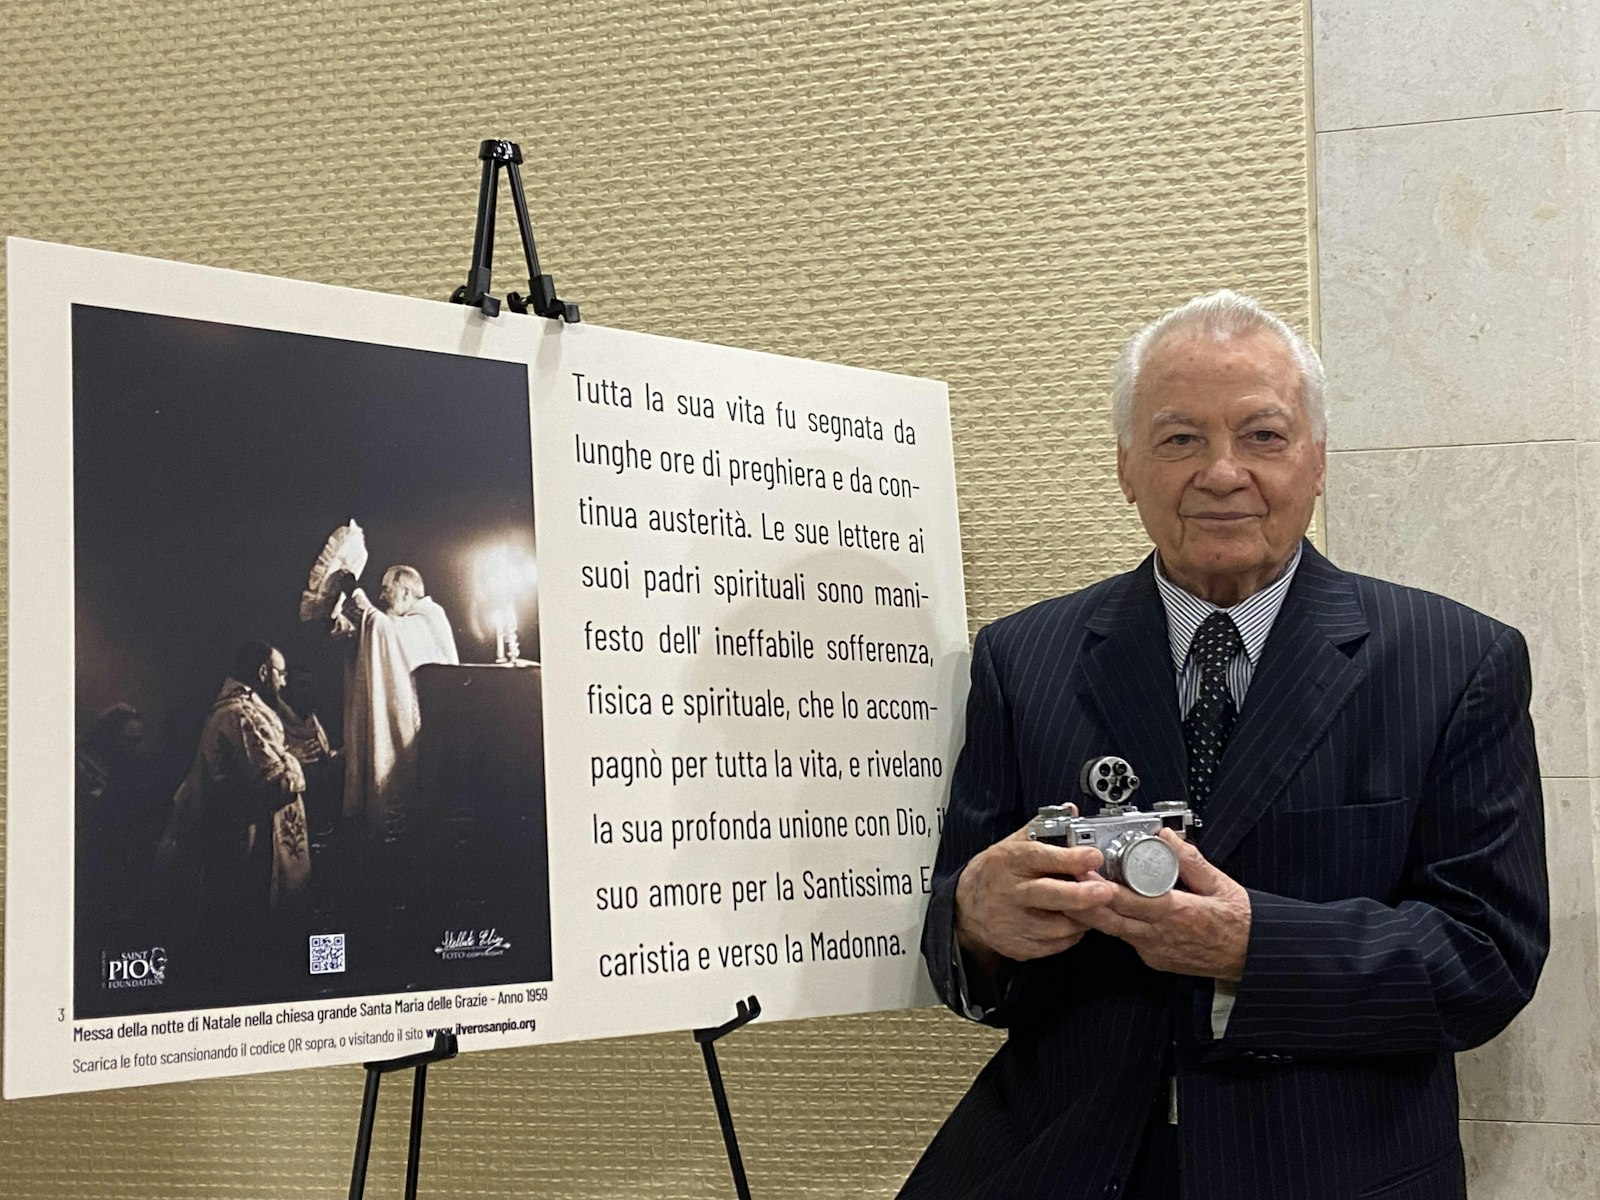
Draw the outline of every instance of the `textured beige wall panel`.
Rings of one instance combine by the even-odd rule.
[[[951,385],[972,624],[1130,564],[1143,548],[1136,519],[1114,494],[1103,405],[1108,362],[1123,337],[1158,308],[1224,282],[1251,290],[1298,321],[1309,310],[1302,0],[1123,0],[974,4],[953,0],[709,4],[598,0],[582,5],[405,4],[61,2],[6,0],[0,8],[0,232],[423,296],[444,296],[465,276],[481,137],[521,140],[545,267],[594,322],[946,378]],[[432,1072],[424,1192],[459,1197],[730,1196],[698,1054],[686,1035],[475,1055]],[[352,1068],[7,1104],[0,1108],[0,1193],[10,1198],[342,1196],[362,1077]],[[763,1198],[890,1195],[995,1039],[931,1011],[759,1027],[733,1038],[723,1055],[755,1192]],[[399,1193],[407,1091],[387,1083],[369,1196]],[[525,286],[509,222],[501,222],[500,290]]]

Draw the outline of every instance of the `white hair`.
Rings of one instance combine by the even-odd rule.
[[[411,566],[403,564],[389,566],[382,578],[382,586],[386,588],[393,587],[405,589],[414,598],[421,598],[426,594],[423,579],[419,571]]]
[[[1201,334],[1219,342],[1263,332],[1273,334],[1286,348],[1297,365],[1300,382],[1300,396],[1315,443],[1326,444],[1325,373],[1318,353],[1284,321],[1251,298],[1225,288],[1193,299],[1165,313],[1138,331],[1125,345],[1114,366],[1112,390],[1112,418],[1119,446],[1129,447],[1133,432],[1133,407],[1140,376],[1151,350],[1167,336],[1182,333]]]

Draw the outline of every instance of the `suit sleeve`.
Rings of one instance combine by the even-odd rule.
[[[974,648],[966,718],[966,739],[953,774],[951,793],[935,865],[932,890],[923,933],[922,947],[932,981],[942,1000],[959,1015],[972,1017],[955,959],[955,889],[962,871],[973,856],[1015,831],[1023,823],[1022,800],[1009,710],[994,663],[988,630],[979,633]],[[1005,1027],[1015,988],[1006,985],[999,1003],[978,1017],[986,1024]]]
[[[1549,915],[1542,800],[1529,703],[1531,684],[1526,644],[1516,630],[1505,629],[1479,663],[1439,742],[1417,810],[1403,885],[1392,905],[1368,898],[1316,903],[1251,890],[1252,921],[1247,958],[1224,1036],[1211,1047],[1207,1058],[1400,1054],[1465,1050],[1485,1042],[1503,1029],[1531,997],[1549,947]],[[1199,1030],[1203,1041],[1211,1041],[1210,1027]]]

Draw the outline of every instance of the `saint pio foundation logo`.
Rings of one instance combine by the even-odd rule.
[[[499,934],[496,928],[473,930],[447,930],[434,952],[446,960],[455,960],[499,957],[511,948],[511,943]]]
[[[167,965],[167,954],[165,948],[157,946],[145,950],[125,951],[115,956],[102,952],[102,984],[106,990],[151,987],[164,985]]]

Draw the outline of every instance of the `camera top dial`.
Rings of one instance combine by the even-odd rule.
[[[1108,755],[1088,760],[1081,769],[1079,783],[1081,792],[1100,800],[1102,807],[1108,805],[1120,806],[1130,803],[1141,782],[1129,763],[1121,757]]]

